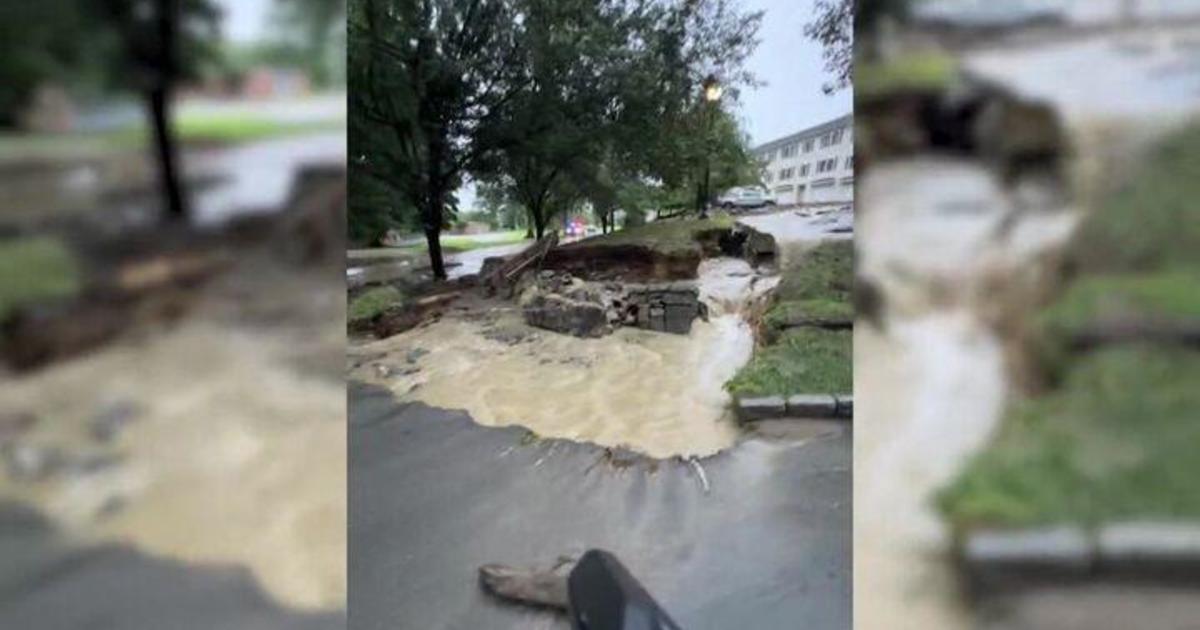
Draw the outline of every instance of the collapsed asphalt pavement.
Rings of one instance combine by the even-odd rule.
[[[270,599],[247,569],[230,565],[201,565],[148,555],[130,546],[113,544],[85,545],[67,539],[41,514],[27,506],[13,502],[0,502],[0,617],[0,628],[36,628],[43,630],[119,629],[124,630],[306,630],[331,630],[345,627],[345,615],[340,612],[311,612],[286,609]]]
[[[811,440],[749,437],[733,448],[695,464],[676,459],[660,461],[564,440],[536,439],[520,427],[488,428],[476,424],[463,412],[401,402],[381,388],[351,382],[349,390],[349,604],[351,629],[563,628],[566,620],[551,612],[525,608],[493,599],[479,588],[477,568],[486,563],[549,567],[561,555],[577,556],[593,546],[614,552],[681,626],[689,630],[748,628],[842,629],[851,627],[851,436],[848,428]]]

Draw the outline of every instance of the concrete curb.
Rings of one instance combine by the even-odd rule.
[[[1105,525],[1091,531],[1075,524],[1011,530],[980,530],[967,535],[960,549],[960,560],[970,582],[990,588],[1034,586],[1041,582],[1069,579],[1137,579],[1193,585],[1200,583],[1200,522],[1128,521]]]
[[[740,422],[752,422],[761,420],[785,418],[808,419],[842,418],[850,420],[853,416],[853,396],[848,394],[841,395],[829,394],[798,394],[790,396],[773,396],[737,398],[734,403],[736,414]]]

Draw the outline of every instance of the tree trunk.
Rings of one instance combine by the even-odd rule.
[[[151,89],[147,95],[147,100],[153,133],[153,139],[160,177],[161,189],[167,204],[166,209],[167,218],[171,220],[182,220],[187,218],[188,212],[181,184],[178,177],[175,142],[170,125],[170,92],[164,85]]]
[[[534,235],[536,239],[541,240],[545,234],[548,221],[543,208],[538,206],[530,206],[529,211],[530,218],[533,225]]]
[[[431,193],[427,199],[427,205],[425,209],[424,230],[426,237],[430,262],[434,277],[437,281],[447,279],[440,240],[440,234],[442,226],[443,193],[439,190]]]

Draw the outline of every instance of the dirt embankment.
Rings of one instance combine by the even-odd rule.
[[[17,371],[34,369],[90,351],[144,325],[174,323],[190,309],[200,288],[229,268],[236,259],[254,248],[267,247],[280,259],[294,265],[329,265],[343,249],[345,169],[316,165],[299,171],[288,204],[278,213],[246,216],[228,223],[222,230],[200,230],[181,224],[132,229],[113,235],[98,234],[85,223],[69,222],[51,227],[52,238],[65,243],[82,275],[80,288],[75,295],[21,305],[0,319],[0,362]]]
[[[692,242],[683,247],[664,247],[652,242],[609,243],[602,239],[590,239],[558,247],[551,251],[543,262],[543,268],[567,272],[577,277],[591,281],[654,282],[696,279],[699,266],[703,259],[724,256],[743,258],[755,265],[772,262],[776,256],[776,244],[771,236],[743,225],[698,229],[692,233]]]

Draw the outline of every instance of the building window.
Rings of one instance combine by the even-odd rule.
[[[832,158],[830,159],[820,160],[817,164],[817,168],[816,172],[819,174],[829,172],[835,170],[837,166],[837,158]]]
[[[763,173],[763,177],[764,181],[768,183],[772,181],[772,174],[770,171],[766,171]]]
[[[813,149],[813,140],[810,139],[804,142],[804,152],[807,153],[811,152]]]
[[[800,176],[803,177],[807,176],[809,173],[810,165],[806,163],[800,166]]]
[[[780,181],[791,179],[794,175],[795,169],[792,167],[780,170],[779,177]]]
[[[844,168],[848,170],[853,168],[853,157],[847,157],[845,160]]]

